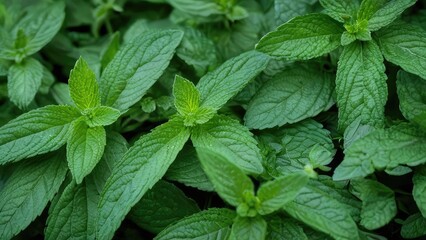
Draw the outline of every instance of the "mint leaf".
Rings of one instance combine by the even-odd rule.
[[[392,220],[395,216],[397,212],[397,206],[395,200],[394,192],[386,186],[376,181],[372,180],[364,179],[358,180],[351,180],[351,186],[353,187],[353,191],[356,196],[362,200],[361,219],[360,224],[369,230],[373,230],[381,227],[385,225]]]
[[[120,46],[120,33],[118,32],[116,32],[110,36],[109,42],[105,49],[103,51],[101,57],[101,65],[102,69],[106,69],[105,68],[112,60],[116,54],[119,50]]]
[[[419,209],[423,216],[423,217],[426,216],[426,194],[425,196],[426,190],[426,167],[423,165],[415,169],[415,172],[413,176],[413,185],[414,183],[413,192],[413,197]]]
[[[367,20],[368,21],[378,10],[382,8],[382,6],[389,0],[362,0],[362,1],[357,14],[357,22],[359,22],[363,20]]]
[[[84,111],[85,117],[84,119],[87,125],[91,127],[104,126],[110,125],[116,121],[120,116],[120,111],[116,109],[110,107],[104,106],[99,106],[99,107],[88,109]]]
[[[175,49],[182,39],[182,32],[174,30],[165,30],[145,33],[122,47],[105,69],[100,80],[100,86],[102,103],[117,109],[122,112],[127,110],[132,105],[139,101],[146,92],[162,74],[169,63],[174,53]]]
[[[215,191],[227,202],[233,206],[237,207],[240,204],[244,202],[245,193],[248,192],[254,195],[254,186],[250,178],[241,170],[222,155],[215,151],[210,150],[206,148],[197,148],[197,152],[203,169],[215,188]]]
[[[177,118],[170,121],[156,128],[150,133],[141,137],[129,150],[117,164],[108,180],[102,193],[98,208],[99,211],[97,229],[97,238],[104,239],[108,239],[112,238],[115,230],[119,227],[121,222],[129,211],[156,182],[163,176],[170,165],[189,137],[189,130],[183,127],[183,121]]]
[[[89,127],[85,122],[81,121],[77,121],[73,123],[71,130],[71,134],[68,140],[67,145],[67,159],[69,168],[77,184],[80,184],[85,176],[90,173],[102,157],[106,143],[106,135],[104,127]]]
[[[256,46],[256,50],[260,51],[275,57],[284,58],[288,60],[305,60],[321,56],[332,51],[340,46],[340,39],[344,29],[341,25],[330,17],[324,14],[315,13],[302,16],[298,16],[278,27],[276,30],[269,33],[263,37]]]
[[[426,80],[426,42],[422,40],[426,39],[426,31],[414,25],[407,24],[402,22],[398,22],[387,27],[377,32],[378,40],[379,45],[386,60],[402,67],[406,71],[417,75]]]
[[[0,164],[4,164],[10,162],[14,162],[40,154],[56,150],[66,143],[68,136],[68,130],[71,122],[78,118],[81,114],[74,107],[68,106],[52,106],[42,107],[23,114],[0,128],[0,151],[2,154]]]
[[[185,195],[179,188],[172,184],[165,181],[160,181],[156,183],[152,189],[147,192],[137,204],[133,207],[128,216],[135,223],[142,228],[154,233],[158,233],[164,229],[169,225],[187,216],[191,215],[200,211],[195,201],[185,196]]]
[[[267,230],[267,235],[266,239],[272,240],[291,239],[305,240],[309,240],[307,236],[304,232],[301,226],[302,224],[296,220],[291,218],[287,218],[277,215],[268,218],[267,225],[268,223]]]
[[[292,217],[310,226],[331,236],[336,239],[359,239],[357,226],[356,224],[349,214],[347,208],[326,192],[312,185],[306,185],[299,193],[293,202],[284,205],[283,209]]]
[[[344,142],[343,149],[345,149],[349,148],[352,144],[352,143],[361,138],[365,136],[371,132],[375,130],[375,128],[369,125],[363,124],[361,124],[361,119],[359,118],[353,122],[345,129],[344,134]]]
[[[154,239],[157,240],[165,240],[192,239],[208,239],[227,240],[231,231],[230,226],[233,222],[235,215],[234,211],[227,209],[218,209],[212,208],[192,215],[187,217],[168,227],[158,234]]]
[[[339,60],[336,79],[337,104],[339,109],[339,127],[342,131],[358,118],[362,119],[360,123],[380,127],[384,125],[384,108],[387,98],[387,86],[386,81],[385,68],[379,47],[374,41],[362,42],[357,41],[345,47]]]
[[[22,230],[26,228],[35,218],[41,214],[43,210],[59,189],[66,175],[67,169],[62,151],[52,154],[48,154],[26,161],[22,162],[15,166],[13,172],[0,191],[0,239],[10,239]]]
[[[200,94],[194,84],[188,80],[176,74],[173,86],[173,95],[175,99],[175,106],[180,115],[185,116],[195,113],[198,109],[200,104]]]
[[[410,166],[415,166],[426,162],[426,155],[423,150],[425,142],[425,133],[416,127],[406,123],[402,123],[387,129],[379,129],[356,141],[345,151],[345,156],[343,161],[335,170],[333,177],[334,181],[368,176],[376,170],[392,169],[396,167],[400,164],[406,164]]]
[[[294,123],[316,115],[322,111],[326,110],[334,104],[333,95],[334,82],[329,74],[318,72],[314,65],[308,66],[295,67],[285,70],[266,82],[249,103],[245,117],[244,117],[246,125],[250,128],[261,129],[279,126],[289,123]]]
[[[266,221],[260,216],[252,217],[240,217],[238,216],[234,221],[232,228],[231,238],[229,239],[248,240],[256,240],[265,239],[266,235],[267,225]]]
[[[40,62],[32,58],[27,58],[22,62],[13,64],[10,68],[8,72],[8,85],[7,83],[9,97],[12,102],[17,105],[20,109],[27,107],[33,100],[40,87],[42,82],[43,72],[43,67]]]
[[[251,132],[246,127],[241,125],[235,120],[225,116],[217,115],[208,122],[202,125],[198,125],[192,129],[191,140],[196,148],[204,148],[213,149],[232,161],[236,166],[247,173],[259,174],[262,173],[263,169],[261,161],[261,156],[255,140]]]
[[[71,97],[76,106],[81,110],[83,110],[100,106],[101,101],[98,86],[96,79],[95,73],[90,68],[87,62],[81,57],[77,61],[74,67],[71,71],[68,83]]]
[[[378,1],[379,2],[385,2],[385,4],[375,11],[368,19],[368,29],[371,31],[376,31],[383,27],[388,25],[391,23],[401,15],[401,13],[409,7],[415,4],[417,0],[389,0],[385,1]],[[374,2],[378,0],[376,0],[371,2]]]
[[[414,120],[418,116],[426,112],[426,84],[424,80],[417,76],[406,72],[401,70],[402,71],[398,71],[397,78],[397,87],[400,109],[405,118],[409,120]]]
[[[426,230],[424,227],[426,223],[426,218],[423,217],[421,213],[416,213],[416,214],[409,216],[403,223],[401,230],[401,236],[405,238],[417,238],[426,235]]]
[[[302,173],[296,173],[277,178],[272,181],[266,182],[265,184],[261,185],[257,192],[257,196],[260,201],[260,207],[258,210],[259,214],[264,215],[271,213],[277,210],[295,198],[301,189],[305,186],[309,179],[307,175]]]
[[[197,16],[207,17],[214,14],[221,14],[220,8],[219,4],[213,1],[207,0],[167,0],[168,3],[172,5],[175,9],[183,12],[188,14],[199,15]]]
[[[276,25],[281,25],[281,24],[286,22],[295,17],[306,14],[312,12],[314,8],[314,4],[315,4],[317,0],[303,0],[299,1],[287,0],[275,0],[274,3],[275,17],[275,21]]]
[[[359,2],[356,0],[357,1],[337,0],[320,0],[321,5],[325,8],[325,13],[337,21],[344,23],[354,18],[355,17],[359,7]]]
[[[201,106],[218,110],[231,98],[244,88],[248,83],[250,81],[266,68],[269,58],[265,55],[255,51],[249,51],[231,59],[222,64],[218,68],[202,77],[196,86],[201,94]]]

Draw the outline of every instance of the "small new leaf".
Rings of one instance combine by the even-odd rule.
[[[233,225],[232,226],[231,240],[260,240],[265,239],[266,235],[267,228],[267,224],[265,220],[260,216],[252,217],[240,217],[238,216],[234,221]]]
[[[116,109],[110,107],[104,106],[101,106],[90,109],[86,109],[84,112],[83,110],[84,119],[86,123],[89,127],[106,126],[107,126],[115,122],[120,116],[120,111]]]
[[[200,94],[194,84],[188,80],[176,74],[173,87],[173,95],[175,99],[175,106],[179,114],[185,117],[196,112],[198,110],[200,103]]]

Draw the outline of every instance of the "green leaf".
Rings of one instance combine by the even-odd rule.
[[[353,239],[359,239],[357,226],[356,224],[350,215],[346,206],[342,204],[328,194],[328,193],[313,185],[306,185],[299,193],[293,202],[284,205],[284,210],[292,217],[312,227],[329,235],[338,240]]]
[[[69,168],[77,184],[81,183],[84,177],[90,173],[102,157],[106,143],[106,135],[104,127],[89,127],[85,122],[81,121],[76,121],[72,126],[72,131],[67,143],[67,159]]]
[[[402,67],[406,71],[417,75],[426,80],[426,43],[424,40],[426,37],[426,31],[417,26],[399,22],[399,23],[391,25],[377,32],[378,40],[381,50],[386,60]]]
[[[253,137],[252,133],[244,126],[240,124],[235,120],[225,116],[218,115],[203,125],[198,125],[192,129],[191,140],[196,148],[205,148],[212,149],[223,154],[226,158],[231,160],[240,169],[247,173],[259,174],[263,172],[263,169],[261,161],[261,157],[257,143]]]
[[[417,76],[404,71],[400,70],[397,75],[397,87],[400,109],[405,118],[409,120],[414,120],[418,116],[426,112],[426,84],[424,80]]]
[[[358,140],[352,144],[349,148],[345,150],[345,156],[343,162],[335,169],[333,177],[335,181],[360,177],[365,177],[377,170],[392,169],[396,167],[400,164],[406,164],[410,166],[415,166],[426,162],[426,154],[424,151],[425,139],[426,133],[422,131],[415,126],[406,123],[402,123],[387,129],[379,129]]]
[[[10,68],[8,72],[8,92],[10,100],[20,108],[24,108],[28,106],[33,100],[40,87],[42,82],[43,72],[43,67],[40,62],[32,58],[28,58],[22,62],[13,64]]]
[[[48,154],[20,163],[14,167],[13,173],[7,180],[0,192],[0,239],[10,239],[22,230],[26,228],[35,218],[41,214],[43,210],[59,189],[66,175],[67,169],[64,157],[62,151],[52,154]]]
[[[276,25],[281,25],[281,24],[286,22],[295,17],[307,14],[311,12],[313,12],[314,6],[314,4],[318,1],[316,0],[302,0],[298,1],[288,0],[275,0],[274,3],[275,17],[275,21]]]
[[[100,106],[101,101],[100,96],[98,85],[95,74],[90,68],[87,62],[81,57],[77,61],[74,67],[71,71],[68,83],[71,97],[76,106],[81,110],[83,110]]]
[[[195,201],[185,196],[185,195],[179,188],[172,184],[165,181],[160,181],[156,183],[152,189],[147,192],[137,204],[133,207],[128,216],[135,223],[142,228],[154,233],[158,233],[164,229],[169,225],[187,216],[191,215],[200,211],[200,210]]]
[[[266,221],[260,216],[252,217],[240,217],[238,216],[234,221],[232,228],[231,239],[246,240],[260,240],[265,239],[266,235],[267,225]]]
[[[220,8],[220,5],[214,1],[208,0],[167,0],[167,2],[173,6],[176,9],[183,12],[188,14],[200,16],[205,17],[216,14],[221,14],[222,12]]]
[[[419,209],[423,216],[424,218],[426,215],[426,168],[424,165],[415,169],[415,172],[413,176],[413,186],[414,184],[413,191],[413,197]]]
[[[383,27],[387,26],[400,16],[402,12],[411,6],[415,4],[417,0],[395,0],[379,1],[375,0],[367,2],[385,2],[384,5],[380,4],[380,8],[375,11],[368,19],[368,29],[371,31],[376,31]]]
[[[361,124],[361,119],[359,118],[353,122],[345,129],[344,134],[344,143],[343,148],[345,149],[349,148],[352,144],[352,143],[361,138],[365,136],[371,132],[375,130],[375,128],[369,125]]]
[[[325,8],[325,13],[337,21],[344,23],[354,18],[355,17],[359,7],[359,1],[357,0],[353,1],[353,0],[320,0],[321,5]]]
[[[56,150],[66,143],[68,136],[68,130],[71,122],[78,118],[80,114],[76,108],[69,106],[56,106],[52,105],[50,106],[42,107],[23,114],[0,128],[0,151],[2,154],[0,164],[4,164],[10,162],[14,162],[40,154]]]
[[[230,225],[232,224],[235,217],[235,212],[228,209],[218,209],[212,208],[192,215],[187,217],[168,227],[158,234],[154,239],[157,240],[163,240],[198,239],[209,239],[226,240],[231,232]]]
[[[105,126],[109,125],[113,123],[119,118],[121,114],[119,110],[110,107],[104,106],[100,106],[95,108],[89,109],[86,110],[88,111],[84,111],[85,117],[85,121],[88,126],[93,127],[101,126]]]
[[[301,226],[302,224],[294,219],[290,218],[285,218],[279,215],[275,215],[268,218],[267,221],[268,226],[267,231],[267,235],[266,239],[271,240],[293,239],[302,240],[309,240],[307,236],[304,232]]]
[[[336,83],[337,103],[339,110],[339,128],[343,130],[360,117],[362,124],[367,124],[373,126],[382,127],[384,124],[384,108],[387,98],[387,89],[385,69],[379,47],[374,41],[364,42],[357,41],[345,47],[339,61],[337,70]]]
[[[275,57],[284,58],[288,60],[305,60],[321,56],[332,51],[340,46],[340,39],[344,29],[341,24],[337,22],[330,17],[324,14],[315,13],[302,16],[298,16],[278,27],[276,30],[269,33],[263,37],[256,46],[257,50]]]
[[[271,213],[277,210],[282,207],[286,204],[294,199],[302,188],[307,184],[309,178],[306,174],[302,173],[296,173],[284,176],[283,176],[268,182],[260,186],[259,190],[257,192],[257,196],[260,201],[260,207],[258,210],[259,214],[264,215]]]
[[[255,51],[250,51],[228,60],[216,69],[202,77],[198,83],[197,88],[201,94],[201,106],[218,110],[231,98],[244,88],[248,83],[250,81],[266,68],[269,58],[265,55]]]
[[[118,162],[127,150],[127,142],[120,134],[113,132],[109,132],[107,138],[107,143],[103,157],[99,163],[89,175],[87,175],[81,184],[77,184],[73,180],[70,183],[52,204],[49,210],[49,215],[45,232],[45,239],[73,239],[77,238],[88,239],[95,239],[96,230],[97,204],[99,200],[100,193],[116,162]]]
[[[101,63],[102,69],[105,69],[107,65],[111,62],[114,57],[119,50],[120,46],[120,32],[116,32],[110,36],[110,39],[108,44],[106,48],[103,50],[101,58]]]
[[[331,107],[334,103],[333,96],[334,82],[329,74],[319,72],[313,65],[309,66],[298,66],[285,70],[281,73],[276,75],[265,83],[252,99],[249,104],[244,118],[246,125],[250,128],[261,129],[279,126],[289,123],[294,123],[313,116]]]
[[[170,120],[170,121],[156,128],[150,133],[141,137],[129,150],[115,167],[101,195],[101,199],[98,205],[99,211],[97,229],[97,238],[102,239],[111,239],[115,231],[120,225],[122,221],[130,210],[142,197],[165,173],[167,169],[174,160],[179,151],[180,151],[189,137],[189,130],[183,127],[183,123],[179,118]]]
[[[100,86],[102,103],[122,111],[126,111],[129,107],[139,101],[146,92],[162,74],[169,63],[174,53],[175,49],[182,39],[182,32],[175,30],[167,30],[163,31],[159,31],[144,33],[142,35],[126,45],[125,44],[105,69],[101,77]]]
[[[377,229],[385,225],[391,221],[395,216],[397,212],[397,206],[395,200],[394,192],[386,186],[376,181],[372,180],[364,179],[358,180],[351,180],[351,186],[353,187],[353,191],[356,196],[362,200],[361,219],[360,224],[369,230]]]
[[[362,0],[362,1],[357,14],[357,22],[364,20],[368,20],[367,21],[372,18],[372,17],[378,10],[382,8],[382,6],[389,0]]]
[[[203,169],[215,188],[215,191],[227,202],[233,206],[237,207],[240,204],[244,202],[244,197],[246,192],[254,193],[254,186],[250,178],[241,170],[222,155],[217,152],[220,152],[213,148],[214,150],[198,147],[197,152]]]
[[[416,214],[409,216],[403,223],[401,230],[401,236],[405,238],[417,238],[426,235],[426,228],[424,228],[424,227],[426,223],[426,218],[423,217],[421,213],[416,213]]]

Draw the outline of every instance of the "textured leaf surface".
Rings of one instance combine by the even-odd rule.
[[[265,239],[267,227],[267,224],[265,220],[260,216],[255,216],[257,217],[238,217],[234,220],[234,224],[232,226],[232,235],[231,239],[246,240],[254,240]]]
[[[314,66],[302,66],[285,70],[281,73],[276,75],[265,83],[262,88],[258,91],[249,104],[245,117],[245,123],[250,128],[261,129],[284,125],[285,124],[298,122],[306,118],[314,116],[321,112],[330,108],[334,102],[332,94],[333,94],[334,82],[329,74],[322,73],[316,70]]]
[[[71,71],[68,83],[71,97],[76,106],[81,110],[92,108],[99,106],[101,101],[100,96],[99,89],[95,74],[90,68],[88,64],[84,59],[80,57],[77,61],[74,67]]]
[[[236,215],[235,212],[228,209],[209,209],[198,213],[197,213],[187,217],[168,227],[160,233],[154,238],[157,240],[163,240],[196,239],[212,239],[223,240],[227,239],[231,231],[230,227]]]
[[[399,71],[397,75],[397,86],[400,109],[405,118],[409,120],[413,120],[417,116],[426,112],[426,81],[415,75],[408,73],[404,71]]]
[[[424,79],[426,79],[426,43],[424,40],[426,37],[426,31],[419,27],[401,22],[390,25],[377,33],[380,47],[384,56],[388,61],[400,66],[406,71],[418,75]]]
[[[42,82],[43,72],[43,67],[40,62],[32,58],[28,58],[19,64],[13,64],[10,68],[8,72],[8,85],[7,83],[9,97],[12,102],[16,104],[20,108],[24,108],[28,106],[33,100],[37,92],[40,87]]]
[[[374,41],[362,42],[357,41],[345,47],[339,61],[337,71],[336,82],[337,104],[339,108],[339,127],[342,131],[359,117],[362,123],[380,127],[384,125],[384,108],[387,98],[387,86],[386,81],[385,68],[379,47]]]
[[[183,127],[183,122],[177,118],[156,128],[150,133],[140,138],[129,150],[117,164],[108,180],[102,193],[98,207],[99,211],[97,229],[97,237],[101,239],[111,239],[115,231],[120,225],[121,222],[129,211],[156,182],[163,176],[170,165],[189,137],[189,130]]]
[[[77,184],[81,183],[84,177],[90,173],[102,157],[106,143],[106,133],[104,127],[89,127],[85,122],[81,121],[76,121],[72,126],[72,131],[67,144],[67,159],[69,168]]]
[[[422,214],[418,213],[413,215],[412,215],[406,219],[403,223],[401,230],[401,236],[405,238],[415,238],[420,237],[426,235],[426,228],[424,227],[426,223],[426,218],[423,217]]]
[[[237,166],[244,171],[248,173],[260,174],[263,170],[261,162],[261,157],[257,143],[248,129],[229,117],[221,116],[215,116],[215,117],[208,122],[193,129],[191,139],[196,148],[202,148],[213,149],[232,161]]]
[[[268,223],[267,230],[267,239],[271,240],[292,239],[304,240],[308,240],[307,236],[304,232],[300,222],[299,222],[294,219],[290,218],[286,218],[276,215],[272,217],[269,217],[267,223]]]
[[[369,230],[377,229],[385,225],[391,221],[395,216],[397,212],[397,206],[395,200],[394,192],[386,186],[376,181],[372,180],[364,179],[359,180],[352,180],[351,183],[356,196],[357,196],[362,200],[361,219],[360,224]]]
[[[182,39],[182,32],[174,30],[167,30],[165,31],[145,33],[123,47],[108,65],[103,72],[100,83],[101,97],[104,104],[115,108],[121,111],[124,111],[141,99],[146,92],[162,74],[169,63],[174,53],[175,49]]]
[[[78,110],[73,107],[67,106],[55,106],[51,105],[33,110],[24,114],[23,114],[0,128],[0,151],[2,154],[0,164],[4,164],[13,161],[18,161],[25,158],[52,151],[57,149],[66,143],[68,136],[68,130],[71,122],[80,116]]]
[[[198,110],[200,103],[200,94],[193,83],[186,79],[176,74],[173,89],[173,94],[175,98],[175,106],[178,112],[183,116],[190,115],[188,114],[194,113]]]
[[[292,217],[318,230],[328,234],[334,238],[339,240],[350,239],[359,239],[357,226],[348,212],[347,208],[327,193],[316,187],[308,185],[302,189],[294,201],[283,206],[284,210]]]
[[[369,18],[368,23],[368,28],[370,31],[374,31],[378,30],[383,27],[388,25],[391,23],[401,15],[401,13],[409,7],[415,4],[417,0],[390,0],[382,6]]]
[[[41,214],[43,210],[59,189],[66,175],[67,169],[65,158],[61,151],[53,154],[48,154],[20,163],[16,167],[0,192],[0,239],[10,239],[15,235],[28,226],[35,218]]]
[[[244,193],[247,192],[254,194],[254,186],[250,178],[241,170],[222,155],[220,153],[217,149],[212,150],[205,148],[197,148],[197,152],[203,168],[213,185],[216,192],[227,202],[233,206],[237,207],[239,204],[244,202]]]
[[[85,116],[85,121],[90,127],[105,126],[110,125],[116,121],[120,116],[120,111],[116,109],[110,107],[104,106],[100,106],[93,109],[90,109],[86,115]]]
[[[169,225],[187,216],[191,215],[200,211],[200,210],[195,201],[185,196],[185,195],[179,188],[172,184],[165,181],[160,181],[155,184],[153,188],[147,192],[137,204],[133,207],[128,216],[133,221],[139,226],[154,233],[158,233],[164,229]]]
[[[334,20],[330,17],[324,14],[319,14],[315,13],[296,17],[264,36],[256,46],[257,50],[275,57],[284,58],[288,60],[305,60],[321,56],[332,51],[340,46],[340,39],[344,29],[342,25]]]
[[[424,218],[426,215],[426,168],[425,166],[421,166],[417,168],[416,167],[415,172],[413,178],[413,185],[414,183],[413,192],[413,196],[419,209],[423,216]]]
[[[266,68],[269,58],[264,54],[254,51],[249,51],[231,59],[230,59],[213,71],[201,78],[196,87],[201,92],[201,106],[216,109],[220,108],[231,98],[244,88],[248,83],[250,81]]]
[[[345,151],[345,156],[343,161],[335,170],[333,177],[334,180],[341,180],[367,176],[377,170],[392,169],[396,167],[400,164],[406,164],[410,166],[415,166],[426,162],[426,154],[424,150],[425,140],[425,133],[416,127],[405,123],[403,123],[387,129],[379,129],[356,141]]]
[[[351,1],[343,0],[320,0],[321,5],[325,8],[325,13],[337,21],[344,23],[346,19],[351,19],[349,18],[355,17],[359,7],[359,3],[357,0],[355,1],[349,0]]]
[[[316,0],[301,0],[297,1],[289,0],[275,0],[274,3],[275,17],[275,21],[277,25],[281,25],[281,24],[286,22],[295,17],[299,16],[304,15],[313,11],[313,6],[316,2]]]

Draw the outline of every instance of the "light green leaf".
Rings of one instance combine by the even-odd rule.
[[[408,217],[403,223],[401,230],[401,236],[405,238],[417,238],[426,235],[426,228],[424,227],[426,223],[426,218],[423,217],[422,214],[418,213]]]
[[[195,239],[209,239],[224,240],[228,239],[228,237],[231,231],[230,227],[236,215],[234,211],[227,209],[216,209],[212,208],[192,215],[187,217],[168,227],[158,234],[154,239],[157,240],[172,240]]]
[[[290,218],[285,218],[279,215],[275,215],[268,218],[267,225],[268,223],[267,230],[267,235],[266,239],[271,240],[293,239],[302,240],[309,240],[307,236],[304,232],[301,226],[302,224],[294,219]]]
[[[361,124],[361,119],[359,118],[353,122],[345,129],[344,134],[344,146],[343,144],[344,149],[345,149],[349,148],[352,144],[352,143],[361,138],[365,136],[371,132],[375,130],[375,128],[369,125]]]
[[[101,102],[98,85],[95,74],[90,68],[87,62],[81,57],[77,61],[74,67],[71,71],[68,83],[71,97],[76,106],[81,110],[83,110],[100,106],[100,102]]]
[[[237,121],[226,116],[218,115],[205,124],[195,126],[192,130],[191,140],[196,148],[204,148],[213,149],[223,155],[242,170],[247,173],[259,174],[263,172],[263,169],[261,161],[261,157],[257,143],[253,137],[252,133],[244,126]]]
[[[426,167],[423,165],[415,169],[415,172],[413,176],[413,185],[414,183],[413,192],[413,197],[419,209],[423,216],[424,218],[426,215]]]
[[[193,83],[186,79],[177,75],[175,77],[173,88],[173,94],[175,99],[174,103],[177,110],[179,114],[185,118],[185,126],[192,126],[198,121],[196,114],[198,112],[200,104],[200,94],[199,92]]]
[[[13,64],[10,68],[8,72],[8,92],[10,100],[20,108],[24,108],[28,106],[33,100],[40,87],[42,82],[43,72],[43,67],[40,62],[32,58],[27,58],[22,62]]]
[[[85,117],[85,121],[88,126],[93,127],[102,126],[106,126],[111,124],[115,122],[120,116],[120,111],[116,109],[110,107],[104,106],[100,106],[92,109],[87,109],[87,111],[84,111]]]
[[[197,88],[201,94],[201,107],[207,107],[218,110],[231,98],[244,88],[248,83],[250,81],[266,68],[269,58],[265,55],[255,51],[250,51],[228,60],[216,69],[202,77],[198,83]]]
[[[416,75],[411,74],[404,71],[400,70],[397,75],[397,87],[400,109],[405,118],[409,120],[414,120],[418,116],[426,112],[426,82],[422,79]]]
[[[368,21],[378,10],[382,8],[382,6],[389,0],[362,0],[360,7],[357,14],[357,22],[359,22],[363,20],[367,20]]]
[[[52,105],[50,106],[42,107],[23,114],[0,128],[0,151],[2,154],[0,164],[17,161],[40,154],[56,150],[66,143],[68,136],[68,130],[71,122],[78,118],[80,115],[79,111],[74,107],[68,106],[56,106]]]
[[[260,240],[265,239],[266,235],[267,225],[266,221],[260,216],[252,217],[240,217],[238,216],[234,221],[232,228],[231,239],[246,240]]]
[[[412,169],[409,167],[404,166],[400,165],[394,168],[385,169],[385,172],[390,175],[395,176],[401,176],[412,172]]]
[[[325,8],[325,13],[337,21],[344,23],[356,17],[356,14],[360,5],[358,0],[325,0],[320,0],[321,5]]]
[[[402,123],[387,129],[379,129],[358,140],[352,144],[349,148],[345,150],[345,156],[343,161],[334,171],[333,179],[337,181],[341,180],[367,176],[377,170],[392,169],[396,167],[400,164],[406,164],[410,166],[415,166],[426,162],[426,154],[424,150],[425,140],[426,133],[417,127],[406,123]]]
[[[220,8],[220,5],[214,1],[208,0],[167,0],[167,2],[173,6],[176,9],[183,12],[188,14],[200,16],[205,17],[216,14],[221,14],[222,12]]]
[[[302,16],[298,16],[278,27],[277,30],[271,32],[264,36],[256,46],[257,50],[275,57],[284,58],[288,60],[305,60],[321,56],[332,51],[340,46],[340,41],[341,35],[344,31],[343,26],[325,14],[314,13]]]
[[[0,239],[10,239],[22,230],[26,228],[35,218],[41,214],[43,210],[59,189],[65,177],[67,170],[63,152],[62,151],[52,154],[48,154],[26,161],[20,163],[13,168],[13,172],[6,182],[0,193]]]
[[[386,0],[384,4],[371,15],[368,19],[368,29],[371,31],[376,31],[383,27],[387,26],[400,16],[402,12],[411,6],[415,4],[417,0]],[[376,0],[368,2],[374,2],[378,0]]]
[[[97,229],[97,238],[102,239],[111,239],[115,231],[120,225],[122,221],[130,210],[142,197],[165,173],[168,168],[184,145],[190,135],[189,130],[184,127],[182,120],[177,118],[170,121],[156,128],[150,133],[141,137],[129,150],[123,157],[113,170],[111,176],[108,180],[102,193],[98,208],[99,211]]]
[[[260,201],[260,207],[258,210],[259,214],[264,215],[271,213],[277,210],[295,198],[301,189],[305,186],[309,179],[307,175],[303,173],[296,173],[284,176],[283,176],[268,182],[260,186],[259,190],[257,192],[257,196]]]
[[[386,60],[402,67],[406,71],[417,75],[426,80],[426,41],[423,40],[426,38],[426,31],[417,26],[399,22],[399,23],[391,25],[376,33],[381,50]]]
[[[312,185],[307,185],[302,189],[293,202],[284,205],[284,210],[292,217],[314,228],[331,236],[336,240],[359,239],[357,226],[356,224],[350,215],[347,208],[326,192]]]
[[[89,127],[84,121],[78,121],[72,124],[72,131],[67,143],[67,159],[69,168],[77,184],[81,183],[84,177],[90,173],[102,157],[106,143],[106,135],[105,130],[102,126],[94,127]]]
[[[379,48],[374,41],[362,42],[357,41],[345,47],[339,61],[337,70],[336,83],[337,103],[339,110],[339,128],[343,130],[360,117],[361,123],[379,127],[384,126],[384,108],[387,98],[387,88],[385,71],[385,67],[381,53]]]
[[[222,155],[220,153],[217,149],[210,149],[198,147],[197,152],[203,169],[210,180],[219,196],[231,205],[236,207],[245,202],[245,195],[247,191],[254,195],[254,186],[250,178],[241,170]]]
[[[164,229],[169,225],[187,216],[191,215],[200,211],[200,210],[196,202],[186,196],[179,188],[172,184],[165,181],[160,181],[156,183],[152,189],[147,192],[137,204],[133,207],[128,216],[135,223],[142,228],[154,233],[158,233]]]
[[[64,105],[73,105],[73,102],[70,96],[69,92],[69,88],[68,84],[62,83],[63,82],[58,82],[54,84],[50,90],[50,92],[57,104]]]
[[[126,45],[119,51],[105,69],[101,77],[100,86],[102,101],[103,104],[113,107],[121,111],[125,111],[131,106],[140,100],[146,92],[162,74],[169,63],[174,53],[175,49],[182,39],[182,32],[175,30],[167,30],[163,31],[159,31],[144,33],[142,35]]]
[[[301,0],[297,1],[291,0],[275,0],[274,3],[275,17],[275,21],[276,25],[280,25],[286,22],[295,17],[307,14],[311,12],[313,12],[314,6],[314,4],[318,1],[316,0]]]
[[[47,227],[45,231],[45,239],[74,239],[78,238],[83,239],[94,239],[96,230],[97,206],[99,199],[100,193],[116,162],[117,163],[127,150],[127,142],[120,134],[113,132],[109,132],[107,138],[107,143],[104,154],[101,160],[89,175],[85,177],[82,183],[77,185],[75,181],[71,181],[61,194],[56,197],[49,210],[49,216],[47,222]]]
[[[395,216],[397,212],[397,206],[395,200],[394,192],[386,186],[376,181],[372,180],[364,179],[358,180],[351,180],[351,186],[353,187],[353,191],[356,196],[362,200],[361,219],[360,224],[369,230],[373,230],[381,227],[385,225],[391,221]]]
[[[313,116],[331,107],[334,103],[333,97],[334,81],[330,75],[316,70],[315,66],[311,65],[290,68],[268,80],[256,94],[250,102],[244,119],[246,124],[249,128],[261,129],[279,126],[289,123],[294,123]]]

